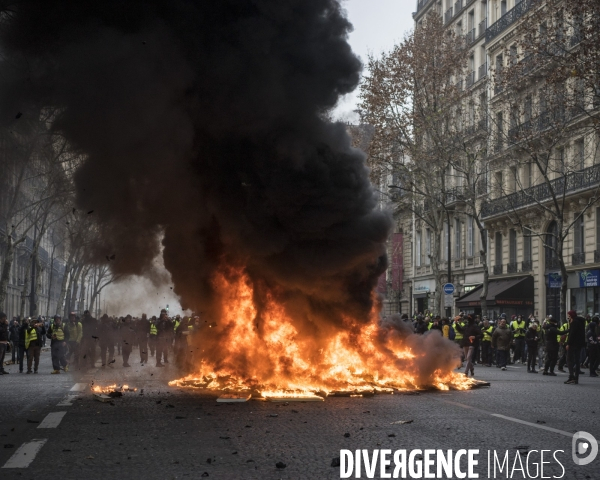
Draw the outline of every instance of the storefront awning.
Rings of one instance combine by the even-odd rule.
[[[532,276],[521,277],[502,280],[493,280],[489,281],[488,286],[487,303],[489,307],[496,306],[523,307],[533,306],[534,290],[534,282]],[[480,297],[483,284],[455,301],[458,308],[476,307],[480,306]]]
[[[412,296],[416,299],[423,298],[427,298],[428,294],[428,292],[424,292],[426,293],[417,293]]]

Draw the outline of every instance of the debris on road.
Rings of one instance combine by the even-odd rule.
[[[410,424],[413,423],[413,420],[407,420],[403,421],[401,420],[399,421],[398,421],[390,423],[392,425]]]
[[[285,463],[281,462],[277,462],[276,464],[276,468],[279,469],[283,469],[287,467],[287,465]]]

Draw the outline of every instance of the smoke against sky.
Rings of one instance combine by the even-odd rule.
[[[362,153],[352,149],[344,127],[323,121],[320,115],[357,86],[361,66],[346,41],[350,26],[335,0],[225,0],[217,2],[171,1],[55,1],[27,0],[20,2],[1,39],[11,64],[5,63],[0,109],[8,116],[19,110],[32,115],[44,104],[62,108],[54,125],[87,160],[76,174],[78,208],[93,210],[103,228],[97,259],[116,253],[115,271],[141,275],[149,270],[163,243],[165,263],[184,306],[219,316],[220,300],[212,282],[216,271],[250,278],[258,307],[269,294],[290,307],[297,322],[339,322],[343,313],[365,322],[373,305],[372,288],[386,264],[383,246],[390,226],[388,215],[377,211]]]

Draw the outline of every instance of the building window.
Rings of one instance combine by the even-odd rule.
[[[418,267],[422,266],[421,265],[421,232],[417,232],[416,234],[416,238],[415,259],[415,265]]]
[[[455,222],[455,243],[454,256],[456,260],[460,259],[461,257],[462,245],[462,231],[461,224],[460,220],[456,219]]]
[[[509,263],[514,265],[517,261],[517,238],[516,231],[515,229],[511,229],[509,233]]]
[[[525,227],[523,231],[523,258],[524,262],[532,262],[532,232],[529,227]]]
[[[576,219],[574,225],[574,253],[577,254],[583,253],[585,250],[585,224],[583,215],[580,213],[575,213]]]
[[[503,113],[499,111],[496,115],[496,151],[498,151],[502,148],[503,142]]]
[[[425,258],[425,263],[426,265],[430,265],[431,261],[431,231],[428,227],[428,229],[426,229],[426,246],[425,251],[426,255]]]
[[[448,250],[447,246],[449,241],[449,226],[447,222],[444,222],[444,228],[443,226],[444,236],[444,243],[442,247],[443,252],[443,257],[444,261],[448,261]]]
[[[496,232],[495,237],[495,265],[498,266],[502,265],[502,254],[503,256],[502,247],[502,236],[501,232]]]
[[[467,257],[474,257],[474,222],[473,217],[469,216],[467,219]]]
[[[578,171],[583,169],[585,165],[584,156],[584,139],[580,139],[574,142],[574,170]]]

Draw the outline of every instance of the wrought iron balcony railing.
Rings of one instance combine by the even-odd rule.
[[[445,23],[449,23],[452,20],[453,16],[453,9],[451,6],[445,13],[444,17]]]
[[[513,273],[517,273],[518,271],[518,264],[517,262],[513,262],[508,264],[507,265],[507,273],[511,274]]]
[[[491,41],[519,19],[536,4],[540,1],[538,0],[523,0],[507,12],[486,30],[486,42]]]
[[[586,168],[578,172],[572,172],[551,181],[549,186],[546,182],[541,184],[492,200],[485,202],[482,206],[482,218],[489,218],[501,214],[514,211],[527,206],[545,202],[551,199],[553,194],[560,197],[564,195],[571,194],[592,188],[596,188],[600,189],[600,164]]]
[[[475,73],[476,72],[472,71],[466,74],[466,87],[468,88],[472,86],[474,84],[475,80]]]
[[[522,272],[529,272],[533,270],[533,263],[531,260],[527,260],[522,262]]]
[[[476,29],[474,28],[468,32],[465,37],[466,39],[467,44],[471,44],[475,41],[476,37]]]
[[[586,260],[585,252],[580,252],[572,255],[572,265],[581,265],[585,264],[585,258]]]
[[[479,37],[485,34],[487,29],[487,18],[486,18],[480,22],[478,28],[479,33],[478,37]]]
[[[458,13],[462,10],[463,4],[463,0],[457,0],[454,5],[454,15],[458,15]]]
[[[487,76],[487,62],[486,62],[478,67],[478,79],[480,80]]]
[[[496,275],[501,275],[503,272],[503,265],[494,265],[493,268],[493,274]]]

